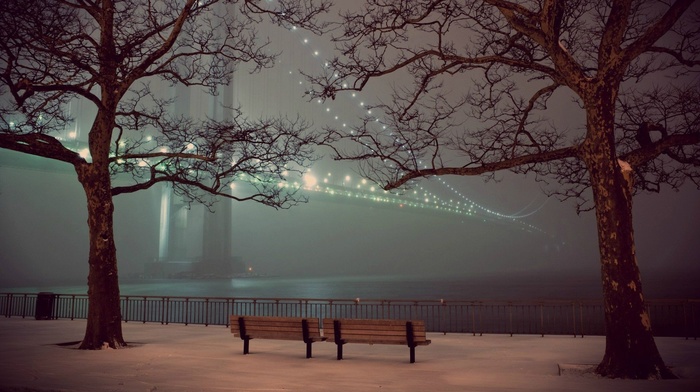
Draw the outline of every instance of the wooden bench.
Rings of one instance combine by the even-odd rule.
[[[358,319],[342,319],[324,318],[323,323],[324,335],[328,337],[328,342],[334,342],[337,346],[337,359],[341,360],[343,356],[343,345],[349,343],[386,344],[407,345],[410,350],[410,363],[415,363],[415,347],[421,345],[427,345],[432,342],[426,338],[425,322],[421,320]]]
[[[311,358],[312,354],[312,343],[325,340],[327,339],[320,334],[319,318],[281,317],[253,316],[245,316],[231,315],[230,320],[231,332],[236,336],[240,336],[244,343],[243,352],[244,355],[249,353],[249,341],[256,338],[261,339],[292,340],[300,340],[306,343],[306,358]]]

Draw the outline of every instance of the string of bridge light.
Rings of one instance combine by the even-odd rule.
[[[454,202],[453,200],[445,201],[438,198],[422,186],[418,185],[418,189],[413,193],[416,198],[416,202],[424,206],[428,204],[441,207],[448,211],[452,210],[456,212],[472,216],[479,211],[489,216],[501,219],[515,221],[531,216],[540,211],[544,203],[534,210],[526,214],[505,214],[480,205],[467,197],[451,185],[442,177],[438,177],[438,182],[459,197],[461,201]],[[318,49],[311,49],[311,53],[312,57],[316,58],[320,57],[321,53]],[[310,40],[306,36],[301,39],[302,45],[310,45]],[[533,230],[541,231],[540,229],[532,225],[523,222],[519,222]],[[332,113],[333,109],[329,106],[325,106],[325,113]],[[337,121],[343,120],[335,113],[332,118]],[[353,99],[359,97],[355,91],[350,94]],[[364,101],[360,101],[359,107],[365,108],[366,106]],[[424,197],[420,200],[417,196],[420,190]],[[342,129],[347,127],[347,122],[341,122]],[[317,104],[323,104],[323,99],[317,99]],[[305,80],[299,80],[298,84],[303,86]],[[366,113],[372,115],[372,110],[367,108]],[[329,64],[326,60],[324,64],[324,68],[328,68]],[[292,32],[297,31],[296,27],[291,27]],[[386,130],[387,126],[383,124],[381,129]],[[375,122],[380,122],[380,118],[375,118]],[[290,75],[294,74],[293,70],[288,72]],[[347,87],[347,84],[343,83],[342,87]],[[369,190],[374,193],[374,188]],[[313,189],[306,187],[308,191]],[[529,208],[530,203],[525,209]]]
[[[486,208],[477,204],[464,195],[458,190],[453,187],[449,184],[442,178],[438,178],[438,181],[445,187],[451,191],[465,201],[465,202],[470,203],[477,208],[481,209],[489,214],[493,214],[499,217],[506,219],[522,219],[533,215],[540,210],[546,203],[547,199],[538,207],[532,211],[523,215],[522,212],[528,209],[534,202],[534,201],[530,203],[525,207],[519,211],[514,214],[505,214],[495,211]]]

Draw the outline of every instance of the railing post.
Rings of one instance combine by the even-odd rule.
[[[185,298],[185,325],[188,325],[189,323],[189,297]]]
[[[225,327],[227,328],[231,325],[229,323],[230,319],[229,315],[234,313],[233,312],[233,305],[234,299],[232,298],[226,298],[226,303],[224,309],[225,309],[224,320]]]
[[[204,323],[205,321],[205,326],[208,326],[209,324],[209,298],[205,298],[205,318]]]
[[[23,297],[22,312],[22,318],[25,318],[26,310],[27,295],[26,293]]]
[[[572,325],[574,338],[578,337],[577,336],[576,327],[576,302],[572,302]]]
[[[584,325],[583,308],[583,304],[581,303],[579,303],[580,317],[580,321],[581,325],[580,326],[580,330],[581,338],[584,338]]]
[[[690,321],[691,327],[693,330],[693,338],[694,340],[698,340],[698,329],[695,324],[695,319],[696,321],[695,315],[695,311],[692,309],[695,307],[691,307],[690,310]],[[700,304],[700,302],[697,303]]]
[[[58,319],[59,317],[59,311],[61,308],[60,303],[61,305],[61,298],[60,294],[54,294],[53,308],[52,311],[53,319]]]
[[[511,302],[508,303],[509,317],[509,323],[510,335],[512,338],[513,334],[513,310],[512,308],[513,306]]]
[[[446,301],[443,300],[445,299],[440,299],[441,305],[438,309],[440,326],[442,330],[444,335],[446,335],[447,329],[444,325],[445,311],[449,312]]]
[[[147,314],[147,298],[145,295],[143,298],[143,314],[142,323],[146,324]]]

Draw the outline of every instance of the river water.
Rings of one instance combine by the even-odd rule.
[[[602,295],[599,277],[591,275],[571,274],[560,276],[538,273],[514,274],[505,274],[474,277],[439,276],[433,277],[409,276],[349,276],[327,277],[290,277],[262,276],[220,279],[195,279],[122,280],[120,285],[121,295],[142,296],[223,297],[251,298],[356,299],[429,300],[526,300],[549,299],[600,299]],[[645,298],[700,298],[700,290],[694,278],[681,276],[663,278],[657,275],[645,281]],[[55,285],[42,285],[0,288],[0,292],[31,293],[46,291],[62,294],[86,294],[87,284]]]

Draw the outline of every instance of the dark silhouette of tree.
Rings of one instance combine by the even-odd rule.
[[[662,359],[654,342],[649,316],[645,308],[635,250],[632,220],[632,194],[641,191],[659,191],[664,183],[676,189],[689,179],[700,187],[700,135],[698,114],[700,110],[700,20],[698,3],[691,0],[660,2],[630,0],[608,1],[552,0],[522,1],[410,0],[402,1],[376,0],[366,2],[361,10],[342,13],[343,25],[334,38],[339,57],[330,61],[325,75],[307,75],[314,86],[312,98],[332,99],[345,90],[360,91],[377,79],[393,83],[393,96],[370,109],[384,117],[369,115],[350,132],[328,129],[336,159],[357,160],[362,173],[389,189],[409,186],[418,178],[447,175],[484,175],[491,178],[499,170],[534,174],[537,180],[549,183],[546,191],[563,199],[576,198],[578,211],[596,209],[606,326],[606,351],[596,373],[615,378],[674,378]],[[574,101],[567,113],[558,113],[551,107],[568,98]]]
[[[304,120],[279,118],[247,119],[240,110],[230,107],[226,121],[172,114],[173,97],[168,87],[176,84],[207,89],[212,93],[229,82],[237,65],[249,64],[253,72],[274,65],[275,55],[265,52],[266,41],[257,35],[256,25],[265,20],[282,26],[295,26],[320,33],[326,26],[317,18],[330,7],[325,0],[282,0],[270,3],[248,0],[5,0],[0,3],[0,147],[72,164],[87,197],[89,235],[88,316],[86,332],[80,349],[100,349],[105,343],[114,348],[126,345],[122,335],[116,250],[113,233],[113,197],[168,182],[175,192],[194,201],[212,203],[215,197],[254,201],[277,208],[287,208],[303,200],[292,188],[277,186],[289,176],[301,172],[315,157],[312,149],[315,137]],[[89,102],[97,109],[87,140],[88,155],[67,148],[68,143],[57,137],[72,120],[67,114],[67,105],[76,98]],[[116,187],[111,180],[117,175],[133,179]],[[233,182],[248,183],[233,195],[229,188]]]

